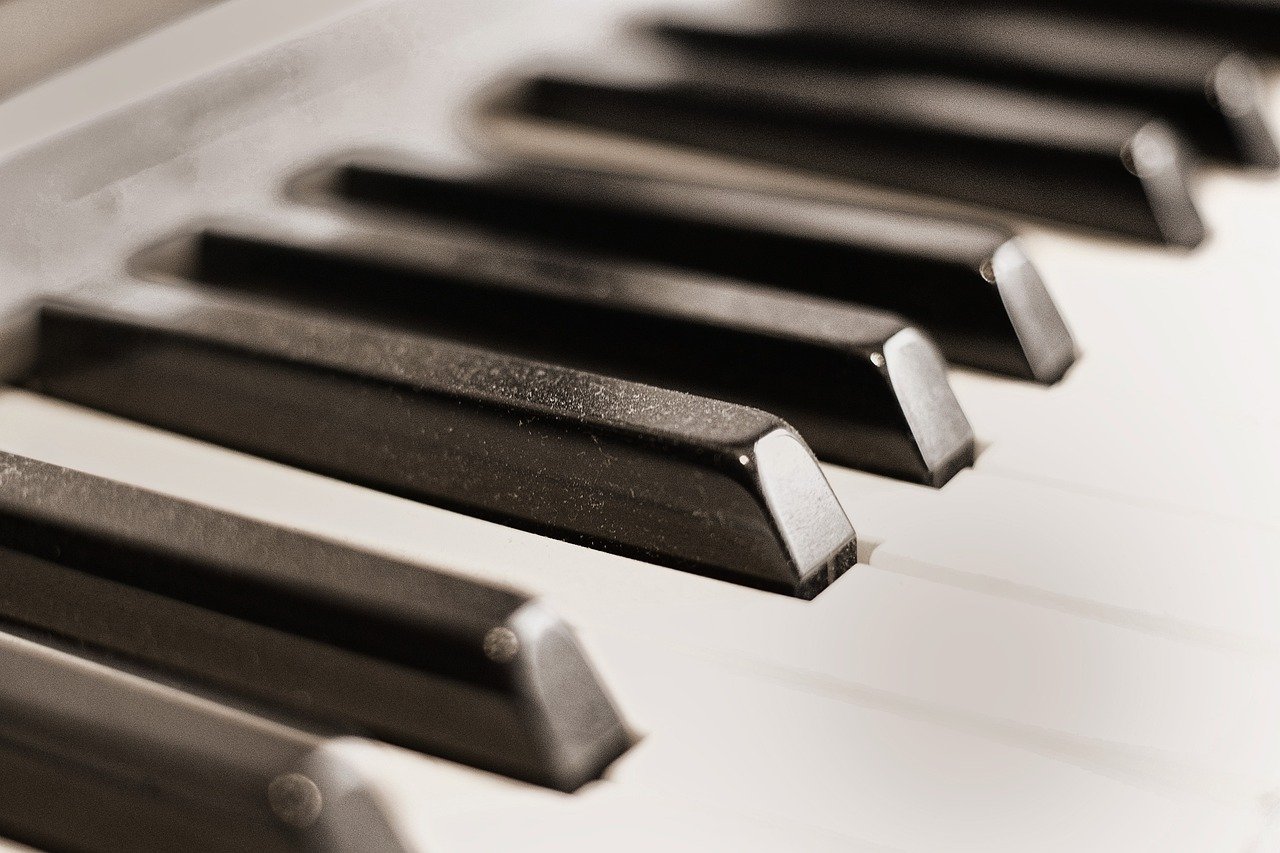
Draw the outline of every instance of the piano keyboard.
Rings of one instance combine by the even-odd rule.
[[[1280,118],[1280,6],[1249,0],[1139,2],[644,0],[225,0],[129,5],[109,27],[66,5],[60,41],[43,35],[33,3],[8,3],[19,36],[0,70],[0,309],[5,375],[0,414],[0,849],[114,850],[1280,851],[1280,449],[1280,303],[1275,121]]]

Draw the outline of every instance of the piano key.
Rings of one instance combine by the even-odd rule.
[[[651,725],[646,737],[611,773],[612,778],[567,797],[433,761],[405,759],[371,743],[347,752],[348,760],[371,768],[376,760],[390,800],[419,827],[423,848],[463,852],[511,849],[558,850],[839,850],[862,851],[966,849],[1009,850],[1143,849],[1146,841],[1163,850],[1199,850],[1209,841],[1227,848],[1256,833],[1260,818],[1250,805],[1214,803],[1182,792],[1146,790],[1129,780],[1094,774],[1072,764],[992,742],[974,731],[959,731],[880,707],[799,689],[652,644],[612,639],[600,650],[612,652],[618,680],[643,707]],[[776,736],[744,750],[737,739],[763,725]],[[999,811],[982,806],[991,801],[1003,804]],[[1087,821],[1069,819],[1080,812],[1091,815]]]
[[[595,648],[603,636],[651,638],[658,624],[663,645],[727,661],[828,694],[883,698],[902,714],[925,708],[939,724],[953,727],[984,720],[985,732],[1011,746],[1051,754],[1099,773],[1244,799],[1273,787],[1280,770],[1280,733],[1272,724],[1280,703],[1280,676],[1273,657],[1141,629],[1106,612],[1065,612],[1052,601],[1036,603],[1004,595],[997,585],[978,591],[861,566],[809,603],[677,572],[655,573],[651,567],[284,468],[13,391],[0,399],[0,438],[6,446],[108,475],[138,478],[147,487],[243,512],[279,525],[311,531],[400,558],[423,562],[490,583],[512,584],[534,592],[579,629],[584,644],[616,690],[615,666]],[[948,493],[851,472],[846,476],[885,484],[888,514],[911,509],[910,495],[939,499]],[[1071,533],[1088,540],[1092,532],[1084,528]]]
[[[1114,496],[1156,507],[1196,512],[1280,531],[1280,499],[1273,486],[1280,475],[1280,451],[1274,442],[1274,427],[1211,413],[1194,398],[1170,401],[1136,381],[1106,381],[1104,365],[1088,359],[1074,370],[1069,382],[1046,395],[1024,393],[1033,389],[953,372],[952,383],[985,448],[976,463],[976,470],[1036,481],[1086,494]]]
[[[1276,529],[1280,503],[1274,484],[1280,476],[1280,450],[1273,439],[1280,412],[1280,302],[1269,285],[1279,252],[1266,246],[1266,235],[1280,223],[1270,184],[1226,174],[1214,176],[1207,186],[1215,237],[1203,250],[1181,259],[1156,250],[1136,250],[1047,234],[1025,234],[1025,245],[1072,325],[1084,356],[1065,379],[1051,390],[999,381],[962,371],[952,372],[952,383],[984,449],[976,469],[1048,483],[1083,494],[1106,494],[1151,506],[1178,508]]]
[[[210,226],[198,236],[194,272],[202,282],[429,334],[530,358],[754,406],[779,414],[799,430],[820,458],[929,485],[940,485],[973,460],[972,436],[946,385],[945,365],[931,343],[894,315],[679,273],[602,263],[574,253],[537,251],[481,236],[452,236],[397,224],[332,217],[272,219],[255,223],[235,222]]]
[[[370,784],[399,818],[398,824],[416,850],[479,853],[500,850],[544,851],[651,851],[656,849],[698,852],[714,849],[767,853],[787,849],[841,853],[885,853],[885,848],[793,820],[748,814],[727,801],[691,803],[638,786],[599,781],[571,795],[484,774],[464,766],[407,754],[367,741],[336,741],[332,746],[349,765],[357,765],[367,774]]]
[[[1280,424],[1280,383],[1272,366],[1280,362],[1280,300],[1269,284],[1275,255],[1267,236],[1280,224],[1270,182],[1220,169],[1206,176],[1204,196],[1214,239],[1191,255],[1033,229],[1024,230],[1019,240],[1071,325],[1081,352],[1090,355],[1069,374],[1073,406],[1057,405],[1033,427],[1022,427],[1026,411],[987,403],[1009,395],[1028,400],[1055,397],[966,374],[952,382],[992,388],[978,398],[958,391],[982,445],[1032,435],[1047,448],[1073,446],[1075,428],[1104,435],[1092,414],[1115,405],[1115,421],[1127,434],[1144,432],[1128,423],[1152,423],[1151,438],[1167,428],[1187,432],[1187,423],[1210,420],[1201,432],[1232,425],[1233,419]],[[748,167],[709,157],[649,148],[645,158],[616,144],[589,150],[569,145],[560,154],[547,149],[585,141],[581,134],[542,134],[540,156],[596,156],[612,168],[651,171],[695,181],[713,180],[766,188],[774,192],[808,194],[838,202],[856,198],[855,189],[836,182],[769,167]],[[1197,473],[1182,470],[1185,463],[1212,474],[1212,465],[1183,449],[1179,466],[1140,442],[1133,451],[1148,458],[1157,480],[1180,479],[1183,497],[1199,506],[1214,499],[1196,496]],[[1109,461],[1087,459],[1084,467],[1144,493],[1161,490],[1141,470],[1125,461],[1123,449],[1113,456],[1123,464],[1112,471]],[[1201,447],[1200,452],[1238,457],[1238,470],[1257,468],[1248,461],[1273,452],[1274,441],[1261,444]],[[1259,514],[1251,498],[1234,497],[1230,501],[1246,513]],[[508,133],[515,127],[502,126],[507,144],[526,149]],[[1262,484],[1266,476],[1254,470],[1249,479]],[[1076,468],[1065,460],[1062,469],[1068,473]]]
[[[610,779],[620,784],[636,784],[696,803],[726,798],[753,815],[776,815],[835,830],[853,826],[861,837],[902,850],[996,849],[1001,850],[1162,849],[1196,851],[1207,845],[1233,849],[1256,834],[1261,821],[1251,803],[1227,800],[1213,803],[1175,787],[1144,788],[1126,773],[1092,773],[1052,752],[1012,748],[984,732],[980,723],[945,724],[927,707],[902,708],[868,693],[799,689],[777,677],[765,679],[745,668],[712,665],[703,657],[664,650],[657,657],[630,640],[611,638],[596,649],[613,662],[628,705],[636,707],[651,730],[636,750],[614,768]],[[741,749],[744,739],[781,718],[791,722],[758,749]],[[721,697],[729,697],[741,713],[720,714]],[[983,804],[1001,803],[995,814]],[[1071,818],[1089,813],[1089,821]]]
[[[0,834],[46,849],[97,851],[152,851],[186,849],[208,851],[296,851],[310,849],[399,852],[391,817],[376,807],[355,768],[337,755],[326,759],[330,777],[313,772],[316,759],[328,751],[328,738],[9,634],[0,636]],[[360,831],[359,845],[314,844],[318,837]],[[341,774],[341,785],[335,785],[331,774]]]
[[[1269,0],[1128,0],[1122,4],[1101,0],[989,0],[984,4],[994,9],[1013,8],[1051,9],[1056,12],[1083,13],[1102,21],[1161,25],[1197,36],[1208,35],[1269,51],[1280,51],[1280,7]]]
[[[1122,251],[1116,246],[1088,245],[1056,235],[1026,235],[1027,246],[1089,356],[1063,385],[1063,396],[1074,396],[1082,414],[1104,405],[1133,409],[1140,420],[1163,407],[1179,406],[1194,415],[1280,424],[1280,292],[1271,286],[1273,265],[1280,256],[1280,248],[1254,244],[1280,225],[1280,210],[1274,201],[1258,203],[1274,189],[1238,175],[1215,174],[1209,181],[1216,235],[1210,246],[1182,259],[1154,251]],[[1137,397],[1153,398],[1151,413],[1142,414]],[[1120,388],[1136,396],[1126,403]]]
[[[3,453],[0,482],[0,619],[338,728],[367,732],[400,744],[562,789],[573,790],[595,777],[627,747],[627,737],[615,710],[566,628],[554,615],[519,594],[369,555],[104,479]]]
[[[1277,531],[1247,520],[1105,493],[1099,489],[1044,482],[1010,470],[978,468],[965,473],[938,493],[852,471],[828,467],[827,476],[847,512],[859,518],[861,561],[937,582],[1077,614],[1143,631],[1251,653],[1273,654],[1280,649],[1280,638],[1266,607],[1274,594],[1275,580],[1256,560],[1280,546]],[[1258,507],[1280,508],[1275,497],[1254,493]],[[1057,543],[1049,554],[1043,542]]]
[[[210,448],[204,453],[191,441],[131,427],[91,413],[75,419],[80,441],[69,443],[55,416],[36,429],[29,408],[0,419],[6,446],[20,439],[112,469],[130,471],[217,503],[228,501],[307,527],[320,524],[328,535],[375,540],[382,547],[422,556],[425,550],[454,549],[459,560],[566,581],[562,592],[584,602],[594,595],[617,617],[582,637],[627,706],[638,699],[643,738],[610,772],[605,786],[637,795],[636,786],[662,796],[664,788],[701,810],[750,808],[753,818],[812,819],[818,826],[904,849],[937,849],[936,839],[970,839],[977,847],[1013,814],[1020,816],[1014,838],[1030,838],[1062,815],[1103,810],[1111,819],[1066,823],[1079,829],[1036,848],[1073,850],[1086,841],[1103,844],[1120,825],[1135,838],[1187,835],[1190,850],[1206,838],[1224,839],[1257,816],[1254,808],[1211,807],[1196,791],[1213,782],[1189,773],[1170,783],[1151,755],[1136,763],[1120,760],[1102,744],[1083,749],[1025,732],[1021,740],[996,725],[867,690],[797,677],[793,668],[761,674],[758,664],[713,652],[664,652],[703,616],[712,632],[725,625],[776,627],[759,604],[789,600],[673,572],[677,590],[646,582],[647,568],[607,555],[575,560],[573,546],[512,531],[483,534],[487,523],[452,515],[463,529],[439,526],[431,520],[450,514]],[[449,842],[497,809],[485,792],[454,781],[461,776],[480,778],[458,767],[445,788],[429,786],[418,776],[385,780],[398,810],[420,816],[425,841]],[[738,735],[780,715],[790,724],[772,730],[768,752],[736,748]],[[1108,666],[1098,673],[1111,688],[1080,698],[1116,708],[1116,688],[1145,683],[1140,675],[1129,681]],[[663,615],[662,643],[652,643],[632,618],[652,605]],[[577,804],[602,790],[597,783],[578,792],[551,825],[579,828]],[[1171,710],[1158,700],[1132,710],[1158,719]],[[753,790],[741,776],[756,765],[765,768]],[[997,813],[972,804],[992,801],[1011,804]],[[915,646],[901,643],[883,650],[887,659]],[[909,668],[930,655],[929,648],[902,661]],[[554,814],[531,805],[519,815]],[[920,822],[921,809],[939,818]],[[1016,649],[1020,634],[1003,638]],[[47,404],[72,416],[71,406]],[[1242,802],[1219,790],[1223,802]],[[933,621],[952,609],[930,611]],[[584,571],[600,582],[581,583]],[[975,764],[991,771],[974,775]]]
[[[1277,223],[1269,186],[1252,177],[1220,173],[1209,177],[1211,210],[1216,226],[1213,242],[1192,255],[1173,254],[1155,247],[1133,247],[1038,231],[1026,233],[1018,239],[1070,322],[1081,349],[1093,358],[1074,368],[1069,385],[1079,388],[1101,378],[1107,386],[1123,380],[1130,386],[1125,395],[1108,395],[1108,405],[1119,405],[1118,419],[1159,420],[1142,406],[1157,392],[1172,402],[1195,400],[1194,418],[1208,414],[1274,421],[1280,411],[1280,396],[1270,391],[1280,386],[1270,366],[1280,360],[1275,341],[1280,340],[1280,302],[1266,285],[1271,267],[1265,236]],[[1080,396],[1074,413],[1058,406],[1044,442],[1049,447],[1069,439],[1077,421],[1089,431],[1091,414],[1100,404]],[[777,171],[767,182],[776,192],[804,191],[839,199],[845,195],[820,181],[799,182],[795,175]],[[1001,426],[1000,413],[993,410],[986,426]],[[1022,429],[1014,427],[998,433],[1016,439]],[[721,177],[752,181],[725,169]],[[979,431],[980,441],[993,442],[995,434]],[[1164,466],[1169,474],[1177,474],[1177,466]],[[1141,476],[1132,482],[1143,487]],[[1185,420],[1187,411],[1174,416]]]
[[[1280,654],[1280,625],[1276,622],[1274,602],[1280,599],[1280,579],[1270,567],[1269,555],[1280,551],[1280,536],[1241,523],[1177,513],[994,475],[966,472],[933,501],[914,500],[910,512],[898,512],[874,530],[883,541],[870,555],[870,563],[880,568],[1052,607],[1169,636],[1194,636],[1206,643],[1259,653]],[[861,477],[833,472],[832,484],[854,514],[866,501]]]
[[[950,586],[871,568],[851,572],[807,613],[737,611],[735,618],[751,617],[752,637],[720,620],[684,627],[686,644],[742,657],[749,669],[766,663],[789,670],[797,680],[818,688],[876,692],[923,704],[952,725],[982,718],[1008,742],[1089,763],[1101,772],[1142,772],[1172,785],[1177,780],[1226,796],[1246,796],[1271,787],[1280,776],[1280,737],[1270,731],[1266,717],[1280,707],[1280,671],[1272,660],[1097,621],[1095,616],[1060,612],[1052,606],[1028,606],[1025,600]],[[576,610],[571,618],[588,633],[597,619]]]
[[[316,177],[347,198],[422,215],[433,221],[459,222],[594,252],[678,266],[897,312],[924,328],[953,362],[1026,379],[1054,383],[1074,361],[1074,343],[1052,300],[1011,233],[997,226],[848,205],[836,205],[707,186],[615,176],[575,169],[481,167],[364,156]]]
[[[1187,158],[1183,141],[1166,123],[1145,113],[1020,93],[991,85],[932,76],[887,72],[855,73],[786,68],[778,63],[688,58],[682,55],[654,67],[572,70],[531,76],[494,101],[490,112],[760,161],[914,194],[940,197],[1020,216],[1053,221],[1142,240],[1195,247],[1205,232],[1187,187]]]
[[[43,307],[32,385],[51,395],[281,462],[586,545],[799,597],[813,597],[847,569],[856,557],[855,534],[805,444],[781,420],[757,410],[524,360],[429,338],[409,336],[170,285],[126,282],[103,285]]]
[[[1024,234],[1024,243],[1073,328],[1084,356],[1064,381],[1050,390],[994,380],[964,371],[952,372],[952,383],[983,447],[976,470],[1028,479],[1089,495],[1105,494],[1146,505],[1181,509],[1277,530],[1280,498],[1273,485],[1280,476],[1280,454],[1273,437],[1280,413],[1280,310],[1274,289],[1269,287],[1280,252],[1268,246],[1266,237],[1280,222],[1270,183],[1220,173],[1208,180],[1206,212],[1213,217],[1215,238],[1200,251],[1182,259],[1156,250],[1138,250],[1048,234]]]
[[[942,6],[918,0],[878,0],[872,3],[787,4],[766,0],[713,17],[674,17],[655,22],[654,31],[674,42],[707,51],[858,71],[890,70],[941,75],[1010,86],[1025,91],[1156,112],[1207,154],[1237,162],[1270,167],[1280,166],[1280,154],[1262,112],[1262,75],[1255,61],[1226,44],[1143,28],[1106,26],[1060,15],[978,6]]]
[[[202,159],[190,161],[185,158],[173,168],[160,168],[152,171],[162,173],[164,180],[185,179],[189,177],[189,169],[194,165],[202,176],[209,176],[213,171],[210,167],[210,161]],[[1068,812],[1065,820],[1044,822],[1040,825],[1060,826],[1067,825],[1074,829],[1076,822],[1085,823],[1090,821],[1080,821],[1078,815],[1083,814],[1093,819],[1095,815],[1100,815],[1097,824],[1101,825],[1111,813],[1101,809],[1084,808],[1077,811]],[[109,213],[104,215],[112,221],[128,221],[132,229],[140,229],[139,224],[129,216],[130,209],[137,209],[128,203],[128,197],[123,197],[124,207],[119,211],[113,207],[109,208]],[[1211,835],[1202,839],[1202,843],[1191,845],[1199,849],[1215,849],[1218,845],[1234,847],[1242,846],[1224,842],[1222,837]],[[975,838],[972,846],[983,849],[988,849],[999,844],[1005,836],[996,834],[996,829],[988,834],[997,838]],[[920,809],[909,803],[900,812],[912,815],[919,823],[928,823],[929,809]],[[1141,834],[1137,834],[1132,838],[1122,838],[1117,843],[1127,849],[1148,847],[1152,845],[1143,843],[1144,839]],[[271,159],[266,146],[262,146],[262,160],[254,159],[256,170],[260,172],[270,172],[270,167],[264,161]],[[985,772],[989,765],[982,754],[975,752],[969,763],[970,768],[976,767]],[[976,802],[969,811],[981,815],[985,814],[984,809],[997,812],[997,809],[990,809],[990,799],[985,802]],[[310,125],[312,129],[330,126],[328,121],[332,114],[324,109],[315,114],[326,120]],[[211,197],[222,198],[219,194],[225,188],[225,184],[218,183],[217,185],[210,184],[204,191]],[[971,780],[961,777],[947,784],[958,789],[965,789],[973,784]],[[240,143],[244,150],[254,151],[256,143],[260,141],[260,137],[244,140]],[[414,87],[425,93],[429,93],[427,97],[434,97],[436,90],[434,86],[423,86],[414,80]],[[1047,785],[1036,790],[1046,792],[1046,799],[1054,799],[1055,786]],[[1030,847],[1034,849],[1040,849],[1033,839],[1024,839],[1023,849]],[[743,748],[742,752],[749,752],[754,751],[761,740],[757,738],[751,741],[750,748]],[[90,258],[86,257],[84,261],[86,265],[100,264],[103,258]],[[89,201],[95,203],[104,199],[110,200],[114,197],[114,193],[106,193],[98,198]],[[448,74],[431,75],[440,78],[442,83],[451,79],[454,75]],[[48,207],[52,208],[62,204],[62,199],[55,197]],[[440,54],[452,61],[455,51],[444,51]],[[526,16],[528,21],[533,21],[541,16],[534,13]],[[420,108],[420,101],[414,103],[420,109],[414,111],[425,114],[430,111]],[[1007,800],[996,797],[996,802],[1003,808]],[[1105,847],[1108,840],[1103,836],[1097,846]],[[52,252],[40,252],[42,263],[45,256],[56,254]],[[809,785],[801,786],[797,784],[796,789],[807,792]],[[81,204],[71,205],[67,204],[68,208],[84,209]],[[697,746],[697,741],[690,737],[685,741]],[[293,138],[304,136],[311,136],[311,134],[297,134],[294,127],[295,132]],[[470,59],[470,50],[457,52],[460,57],[465,52]],[[136,122],[130,121],[131,128],[141,126]],[[1129,814],[1130,810],[1121,808],[1121,814]],[[1181,813],[1175,810],[1174,814],[1176,818],[1182,817]],[[145,233],[144,227],[142,231],[134,230],[135,235]],[[981,773],[975,774],[971,769],[969,776],[984,775]],[[1146,836],[1159,838],[1158,834],[1152,833]],[[763,749],[768,749],[772,745],[766,742]],[[168,125],[160,124],[155,126],[167,127]],[[111,159],[113,165],[119,161]],[[130,192],[136,192],[136,185]],[[473,44],[469,39],[468,48]],[[1200,339],[1196,339],[1194,343],[1200,343]],[[39,428],[39,423],[32,427]],[[476,43],[483,41],[477,38]],[[255,111],[254,116],[261,114]],[[138,206],[147,207],[144,203]],[[874,756],[881,753],[870,753]],[[66,171],[74,173],[74,169]],[[1137,812],[1141,810],[1135,809],[1131,811]],[[249,137],[254,134],[244,134]],[[43,218],[34,221],[43,221]],[[244,162],[243,158],[238,162]],[[839,721],[833,718],[833,722]],[[934,845],[934,847],[946,845]],[[997,822],[992,820],[993,825]],[[182,182],[187,183],[187,179]]]

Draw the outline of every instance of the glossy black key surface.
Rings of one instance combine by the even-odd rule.
[[[409,211],[437,222],[463,223],[552,244],[699,271],[899,313],[928,333],[952,362],[1028,380],[1056,382],[1075,361],[1074,341],[1043,283],[1010,231],[997,226],[845,204],[834,204],[649,178],[614,176],[576,169],[428,164],[385,155],[361,159],[317,172],[312,189],[387,208]]]
[[[1255,61],[1226,44],[1138,26],[1107,26],[1066,15],[914,0],[836,0],[808,5],[762,0],[714,17],[673,17],[657,22],[655,32],[696,49],[858,71],[892,70],[916,73],[934,73],[1011,86],[1026,91],[1152,111],[1165,119],[1207,154],[1241,163],[1271,167],[1280,164],[1280,157],[1264,115],[1261,73]]]
[[[563,790],[573,790],[595,777],[628,746],[623,724],[566,626],[548,611],[520,594],[368,554],[104,479],[0,453],[0,620],[341,730],[359,733]],[[114,349],[116,371],[147,355],[139,347]],[[140,371],[128,371],[138,390],[147,385]],[[213,418],[211,397],[198,412]],[[177,406],[183,401],[155,392]]]
[[[258,301],[213,296],[175,285],[123,282],[100,286],[42,308],[32,386],[53,396],[383,491],[601,549],[787,594],[812,597],[847,569],[856,559],[855,534],[809,450],[783,421],[760,411],[413,335],[353,324],[297,310],[264,308]]]
[[[0,633],[0,836],[44,849],[116,853],[176,851],[334,851],[342,853],[398,853],[407,849],[346,754],[345,743],[129,673],[11,634]]]
[[[973,434],[949,387],[944,363],[927,340],[895,315],[681,273],[596,262],[576,254],[539,251],[478,235],[454,236],[393,223],[331,217],[320,237],[315,229],[226,224],[205,231],[199,241],[197,274],[201,280],[519,355],[762,408],[780,415],[799,431],[821,459],[931,485],[940,485],[973,460]]]
[[[552,72],[528,78],[491,103],[494,114],[714,152],[917,194],[951,199],[1014,215],[1060,222],[1134,238],[1193,246],[1202,240],[1205,230],[1189,193],[1184,142],[1167,124],[1144,112],[1022,94],[992,85],[925,75],[888,72],[845,72],[791,67],[779,62],[730,60],[681,52],[663,62],[634,67],[616,63],[583,71]]]
[[[1280,4],[1273,0],[1122,0],[980,0],[979,7],[1041,9],[1082,14],[1102,22],[1118,22],[1160,25],[1196,36],[1212,36],[1264,50],[1280,52]],[[954,0],[932,0],[936,6],[949,6]],[[825,0],[806,0],[806,2],[825,2]]]

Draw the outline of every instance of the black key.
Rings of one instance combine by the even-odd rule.
[[[783,63],[695,59],[686,52],[659,67],[558,73],[532,77],[493,104],[499,113],[762,161],[912,193],[951,199],[1013,214],[1105,231],[1132,238],[1195,246],[1203,239],[1204,229],[1188,190],[1183,140],[1166,124],[1146,113],[1017,93],[1000,87],[933,76],[886,72],[859,73],[786,67]]]
[[[0,836],[46,849],[120,853],[148,851],[289,851],[320,850],[383,853],[403,851],[393,823],[364,786],[358,769],[344,759],[342,744],[310,732],[9,634],[0,634]]]
[[[984,0],[983,6],[997,8],[1026,8],[1078,13],[1103,21],[1161,25],[1195,36],[1213,36],[1266,51],[1280,52],[1280,4],[1272,0],[1122,0],[993,0]],[[933,0],[937,6],[950,5],[954,0]]]
[[[807,447],[783,422],[763,412],[426,338],[356,325],[302,312],[267,309],[252,301],[219,298],[173,285],[119,283],[43,306],[32,386],[54,396],[347,481],[601,549],[795,596],[813,597],[856,561],[855,534]]]
[[[1264,116],[1261,75],[1255,62],[1226,44],[1143,27],[1091,23],[1065,15],[957,4],[936,4],[920,0],[883,0],[786,5],[766,0],[714,18],[681,18],[659,22],[654,30],[680,44],[702,50],[864,72],[886,70],[944,75],[1013,86],[1019,90],[1152,111],[1165,119],[1207,154],[1241,163],[1275,167],[1280,157]]]
[[[1059,380],[1075,360],[1073,339],[1044,285],[1011,233],[992,225],[637,177],[614,176],[572,169],[449,166],[371,157],[318,173],[312,178],[351,199],[420,214],[439,222],[466,223],[561,246],[687,268],[898,313],[928,332],[952,362],[1047,384]]]
[[[563,790],[574,790],[597,775],[628,746],[624,727],[568,629],[556,617],[522,595],[409,564],[400,563],[64,468],[0,453],[0,620],[341,730],[369,734],[390,742]],[[141,390],[148,385],[137,363],[156,352],[125,345],[112,351],[121,361],[96,376],[124,369]],[[191,411],[214,419],[212,398]],[[168,402],[184,406],[184,400],[156,392]],[[203,365],[210,368],[219,354],[208,352]],[[263,384],[249,394],[273,390]]]
[[[973,460],[973,434],[949,387],[944,363],[928,341],[895,315],[681,273],[600,263],[575,254],[538,251],[478,235],[450,236],[385,221],[372,223],[327,217],[323,236],[313,237],[315,228],[228,224],[207,230],[199,240],[197,274],[200,280],[519,355],[762,408],[780,415],[798,430],[821,459],[931,485],[940,485]]]

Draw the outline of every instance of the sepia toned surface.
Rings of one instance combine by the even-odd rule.
[[[1274,174],[1211,162],[1194,170],[1190,194],[1209,233],[1196,250],[1171,249],[1037,221],[1007,221],[1071,330],[1080,358],[1058,383],[1034,383],[958,368],[949,379],[979,441],[977,461],[938,490],[829,464],[821,468],[857,533],[860,562],[808,603],[657,566],[336,480],[18,389],[0,391],[0,448],[483,582],[512,586],[552,606],[575,631],[638,740],[596,783],[570,796],[367,741],[334,745],[391,813],[407,847],[438,851],[569,850],[1267,851],[1276,834],[1280,770],[1280,576],[1274,571],[1280,546],[1280,292],[1272,285],[1280,259],[1280,182]],[[296,200],[293,183],[321,163],[373,148],[446,159],[457,146],[500,151],[803,195],[837,204],[890,203],[933,216],[988,217],[984,206],[888,195],[883,188],[515,116],[492,107],[510,81],[593,51],[628,59],[618,29],[647,1],[366,3],[230,0],[15,94],[0,106],[0,271],[14,344],[3,352],[18,377],[29,298],[161,268],[138,255],[212,221],[250,222]],[[1260,95],[1273,127],[1280,112],[1274,79]],[[359,835],[331,840],[336,849],[362,849]],[[332,239],[320,218],[311,239]]]

